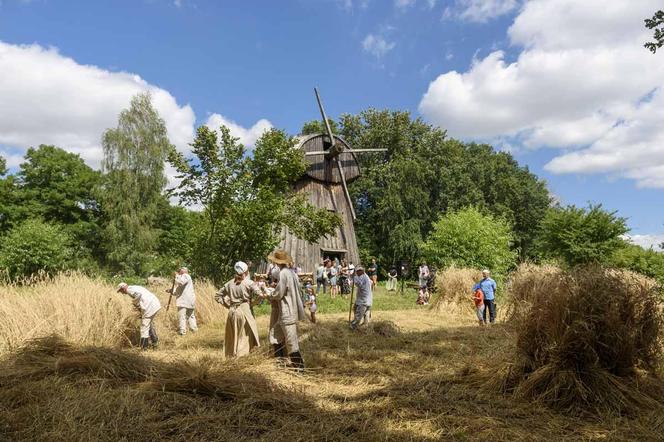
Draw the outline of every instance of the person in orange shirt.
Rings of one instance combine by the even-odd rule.
[[[473,288],[473,294],[472,298],[475,304],[477,317],[479,321],[479,325],[481,326],[485,325],[484,314],[485,306],[483,300],[484,296],[480,284],[476,284]]]

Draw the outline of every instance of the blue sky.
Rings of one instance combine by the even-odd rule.
[[[641,21],[655,10],[656,1],[645,0],[635,9],[627,0],[605,8],[599,0],[578,7],[570,0],[395,0],[228,1],[180,0],[110,1],[0,0],[0,153],[15,167],[27,146],[50,142],[81,154],[92,166],[99,164],[101,130],[114,124],[118,112],[138,89],[157,91],[157,107],[167,122],[173,142],[184,151],[194,126],[229,121],[243,141],[250,145],[264,127],[275,126],[296,134],[303,122],[318,117],[312,88],[319,85],[328,114],[355,113],[370,107],[407,110],[463,139],[489,142],[500,149],[509,149],[520,162],[548,181],[551,191],[566,204],[601,203],[627,217],[638,242],[664,240],[664,207],[660,203],[664,186],[664,133],[656,127],[664,102],[664,54],[653,56],[640,46],[647,36]]]

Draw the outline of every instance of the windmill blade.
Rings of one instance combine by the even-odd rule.
[[[315,93],[318,104],[320,111],[328,136],[329,136],[332,147],[335,143],[334,137],[328,120],[324,110],[320,96],[317,88],[314,88]]]
[[[375,152],[385,152],[389,149],[383,148],[372,148],[368,149],[347,149],[340,153],[356,153]]]
[[[353,205],[348,189],[344,172],[339,157],[337,157],[336,160],[337,167],[339,171],[341,177],[342,185],[345,195],[347,201],[351,212],[352,220],[356,222],[356,216]]]

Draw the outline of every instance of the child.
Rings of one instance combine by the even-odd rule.
[[[473,288],[473,294],[472,298],[475,304],[477,317],[479,321],[479,325],[482,326],[485,324],[484,318],[484,314],[485,306],[483,300],[483,293],[480,284],[476,284]]]
[[[306,303],[309,307],[309,308],[311,315],[311,321],[312,323],[316,323],[316,313],[317,311],[316,296],[312,287],[310,287],[307,291],[308,295],[308,299]]]
[[[416,303],[419,305],[428,305],[430,296],[426,285],[421,285],[418,294],[418,298]]]

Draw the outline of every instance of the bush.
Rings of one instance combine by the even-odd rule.
[[[71,240],[68,234],[59,226],[46,223],[40,220],[28,220],[11,230],[4,239],[0,248],[0,267],[8,278],[13,281],[33,277],[39,274],[52,274],[68,268],[72,255]]]
[[[462,210],[444,215],[434,225],[433,230],[426,241],[422,246],[422,254],[427,261],[441,267],[447,267],[452,265],[477,269],[488,268],[497,276],[503,275],[515,264],[517,255],[511,248],[514,237],[509,224],[505,221],[480,212],[475,208],[471,207]]]
[[[614,254],[611,261],[614,266],[631,270],[652,278],[656,279],[660,282],[664,282],[664,253],[650,249],[646,250],[639,246],[630,244],[625,244],[625,246],[617,250]]]
[[[586,209],[573,206],[550,209],[541,225],[540,246],[543,256],[562,259],[569,266],[592,263],[608,264],[615,251],[623,247],[624,242],[621,238],[628,230],[625,219],[617,216],[616,212],[606,212],[601,205],[590,206]]]
[[[660,358],[661,350],[659,339],[663,321],[659,289],[652,280],[631,272],[606,269],[598,266],[578,267],[575,271],[544,277],[541,290],[546,293],[514,324],[517,332],[516,361],[506,378],[505,389],[520,397],[540,400],[553,407],[570,411],[590,410],[599,413],[607,411],[623,412],[633,405],[645,403],[662,392],[653,376]]]

